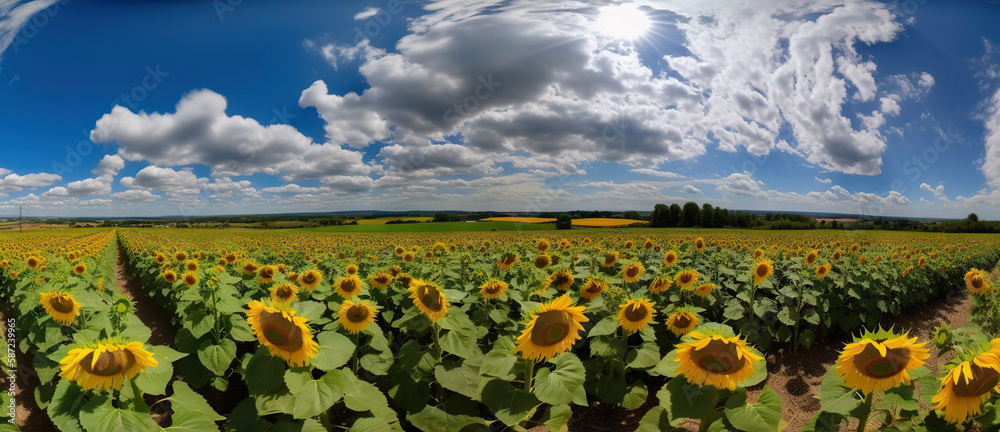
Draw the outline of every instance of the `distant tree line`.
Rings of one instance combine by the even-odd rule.
[[[726,227],[768,229],[816,229],[819,225],[815,219],[807,216],[793,214],[771,214],[761,215],[739,211],[731,211],[725,208],[715,207],[708,203],[699,206],[697,202],[687,202],[682,206],[676,203],[670,205],[664,204],[655,204],[650,221],[651,227],[687,227],[720,228]]]

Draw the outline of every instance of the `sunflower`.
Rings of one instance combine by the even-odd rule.
[[[981,412],[981,405],[991,394],[995,390],[1000,391],[1000,358],[996,352],[989,351],[975,357],[972,361],[964,361],[953,367],[942,380],[941,388],[931,401],[935,404],[934,409],[945,411],[945,420],[955,424],[962,424],[969,416],[978,416]]]
[[[177,282],[176,281],[178,277],[177,275],[174,271],[170,270],[166,270],[162,275],[163,279],[167,282],[173,284],[171,283]]]
[[[156,263],[161,264],[166,261],[166,256],[162,253],[156,253],[154,260]]]
[[[259,342],[268,348],[271,355],[282,358],[292,367],[309,365],[309,360],[317,355],[318,346],[313,337],[306,318],[295,316],[295,311],[282,309],[278,307],[268,306],[257,300],[248,303],[247,320]]]
[[[393,280],[393,276],[388,273],[380,272],[373,276],[369,280],[370,284],[374,287],[381,290],[389,286]]]
[[[257,281],[263,284],[272,283],[274,282],[273,278],[278,271],[276,266],[270,265],[266,265],[259,268],[257,272]]]
[[[611,267],[618,259],[619,255],[617,251],[612,251],[605,254],[605,259],[603,263],[602,262],[602,267]]]
[[[585,306],[571,306],[572,302],[570,295],[566,294],[540,306],[536,312],[530,314],[528,322],[524,330],[517,340],[518,345],[515,352],[520,352],[525,359],[545,361],[570,349],[575,342],[581,338],[579,332],[584,329],[580,322],[590,321],[584,314]]]
[[[756,368],[754,363],[761,361],[764,357],[759,356],[747,348],[746,343],[738,336],[728,336],[721,334],[709,334],[698,331],[692,331],[689,335],[690,341],[678,344],[675,355],[675,359],[679,364],[677,372],[683,375],[691,383],[703,386],[711,385],[721,389],[734,390],[738,384],[753,376]]]
[[[981,295],[993,291],[993,288],[986,279],[984,279],[978,269],[974,268],[967,272],[964,278],[967,288],[970,292],[976,295]]]
[[[406,249],[400,246],[396,246],[394,250],[395,255],[397,256],[401,256],[405,253]]]
[[[580,290],[580,296],[587,300],[592,300],[600,295],[601,292],[607,288],[606,282],[602,280],[590,278],[583,285]]]
[[[84,346],[76,346],[69,351],[66,357],[60,361],[60,377],[68,379],[82,386],[84,390],[97,389],[120,389],[125,379],[131,379],[149,367],[157,366],[158,362],[152,358],[152,354],[145,350],[141,342],[122,343],[121,341],[103,340],[94,347]]]
[[[623,279],[627,282],[636,282],[639,278],[645,271],[645,269],[641,262],[636,262],[627,266],[623,271]]]
[[[188,271],[192,272],[196,272],[198,270],[199,266],[198,262],[194,260],[189,260],[185,263],[185,267]]]
[[[341,306],[338,312],[338,319],[342,326],[351,334],[355,334],[367,328],[375,319],[376,309],[368,300],[362,300],[357,303],[347,299]]]
[[[230,253],[226,254],[225,259],[228,264],[230,264],[234,263],[237,259],[237,255],[234,253]]]
[[[405,289],[409,289],[411,284],[414,279],[410,274],[406,273],[399,273],[395,279],[400,282],[401,286]]]
[[[652,322],[656,312],[653,308],[656,302],[652,302],[645,298],[639,298],[627,302],[621,305],[618,317],[618,324],[627,332],[632,333],[640,331]]]
[[[345,271],[347,275],[353,276],[353,275],[357,274],[358,270],[358,269],[357,265],[351,264],[346,267]]]
[[[535,258],[534,262],[535,268],[543,269],[549,266],[552,262],[551,257],[548,255],[543,253]]]
[[[813,264],[817,259],[819,255],[820,250],[811,250],[806,256],[803,261],[803,265],[809,266]]]
[[[505,270],[509,268],[513,265],[518,261],[518,255],[513,253],[506,253],[497,261],[497,265],[501,270]]]
[[[348,276],[338,280],[335,285],[340,296],[346,299],[358,295],[363,287],[362,281],[356,276]]]
[[[53,292],[51,293],[41,293],[41,297],[40,304],[44,306],[46,313],[52,317],[54,321],[66,326],[70,325],[79,314],[81,304],[74,299],[70,294],[59,292]]]
[[[699,276],[698,271],[693,269],[689,269],[681,272],[676,275],[674,279],[678,286],[683,289],[689,290],[693,289],[694,285],[697,281]]]
[[[81,275],[87,272],[87,266],[83,263],[77,263],[73,268],[73,272],[77,275]]]
[[[246,261],[241,267],[241,271],[246,275],[251,276],[255,274],[258,268],[257,264],[252,261]]]
[[[649,292],[656,294],[666,291],[672,286],[673,282],[670,278],[664,277],[657,277],[649,284]]]
[[[545,281],[543,289],[547,289],[550,285],[555,284],[555,287],[560,291],[566,291],[574,283],[574,279],[570,270],[566,269],[560,269],[551,274]]]
[[[404,262],[412,262],[414,259],[414,255],[411,253],[406,253],[402,258]]]
[[[759,259],[762,255],[763,257],[764,252],[762,249],[758,248],[754,250],[752,254],[753,259]]]
[[[685,311],[677,311],[668,316],[666,323],[668,327],[675,335],[680,336],[691,332],[699,323],[699,319],[697,315],[689,311],[683,310]]]
[[[908,277],[908,276],[913,269],[913,267],[911,266],[904,269],[904,271],[902,273],[902,277],[904,278]]]
[[[388,274],[394,277],[395,277],[401,273],[402,273],[402,268],[398,265],[392,265],[389,269]]]
[[[536,247],[539,252],[544,253],[550,248],[550,243],[545,239],[541,239],[537,242]]]
[[[480,294],[485,299],[494,299],[500,297],[504,291],[508,288],[508,284],[502,281],[495,279],[491,279],[480,286]]]
[[[765,259],[758,262],[755,266],[754,273],[753,286],[757,286],[764,281],[773,274],[774,270],[773,262],[769,259]]]
[[[821,265],[817,268],[815,272],[815,276],[820,279],[824,278],[828,275],[831,270],[832,266],[828,263]]]
[[[654,247],[654,243],[649,239],[648,238],[644,241],[643,245],[644,249],[650,249]]]
[[[182,279],[185,284],[190,287],[195,285],[198,283],[198,279],[196,275],[193,273],[188,272],[188,273],[183,274]]]
[[[270,292],[270,296],[272,303],[276,304],[281,303],[285,303],[298,300],[297,294],[299,290],[296,286],[286,283],[281,283],[273,286]]]
[[[182,251],[177,251],[174,256],[177,261],[183,261],[187,259],[187,255],[186,253]]]
[[[668,267],[672,266],[677,260],[678,258],[676,251],[670,250],[665,254],[664,259],[664,264]]]
[[[705,297],[706,296],[717,288],[717,285],[710,283],[706,283],[701,285],[695,289],[695,294],[701,297]]]
[[[866,394],[878,391],[885,391],[903,384],[909,384],[910,380],[908,372],[922,365],[929,356],[928,351],[924,346],[927,342],[916,344],[917,338],[909,338],[907,334],[899,335],[881,329],[875,333],[867,332],[845,347],[836,364],[836,369],[846,386],[859,390]]]
[[[298,276],[298,280],[300,285],[303,289],[310,290],[314,290],[322,280],[322,274],[317,270],[311,269]]]
[[[40,259],[36,257],[32,256],[29,256],[26,260],[26,264],[27,264],[29,268],[33,269],[37,268],[40,264]]]
[[[695,242],[695,247],[698,252],[702,252],[705,246],[705,242],[703,238],[699,237],[698,237]]]
[[[410,283],[409,288],[414,305],[433,322],[443,318],[447,313],[448,303],[439,286],[432,282],[425,281],[418,279],[413,279]]]

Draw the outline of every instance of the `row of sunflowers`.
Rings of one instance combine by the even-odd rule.
[[[171,348],[145,345],[148,335],[119,335],[88,352],[67,341],[65,366],[73,371],[57,384],[72,388],[89,404],[113,407],[113,415],[149,426],[151,408],[141,395],[166,395],[175,421],[194,431],[223,420],[226,430],[459,430],[524,429],[542,425],[553,431],[566,430],[573,408],[598,402],[637,409],[664,380],[657,394],[660,403],[641,419],[642,430],[678,430],[687,419],[699,419],[702,430],[774,431],[782,428],[780,397],[769,388],[747,392],[767,379],[763,350],[809,348],[819,338],[876,327],[888,317],[914,309],[962,284],[975,294],[993,295],[988,276],[967,269],[992,267],[1000,253],[996,238],[875,233],[839,234],[716,232],[699,238],[694,231],[590,230],[557,239],[532,237],[516,233],[352,235],[196,230],[128,229],[106,234],[111,248],[117,241],[146,293],[171,315],[176,334]],[[993,406],[982,403],[1000,366],[990,343],[958,331],[937,345],[964,354],[935,397],[922,405],[913,382],[935,379],[923,365],[926,344],[899,332],[878,330],[864,334],[848,346],[823,383],[821,408],[809,430],[837,430],[854,416],[863,429],[875,417],[888,430],[909,430],[942,417],[942,426],[974,420],[989,425]],[[4,253],[20,273],[3,285],[37,277],[27,249]],[[21,308],[40,315],[42,299],[23,296]],[[91,302],[41,284],[33,288],[70,297],[86,310]],[[85,317],[59,329],[70,336],[85,329]],[[161,387],[139,386],[155,370]],[[75,430],[105,431],[82,419]]]

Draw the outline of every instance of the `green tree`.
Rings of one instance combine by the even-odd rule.
[[[977,214],[975,213],[970,213],[967,218],[968,221],[971,222],[978,222],[979,220],[979,218]]]
[[[709,203],[705,203],[702,208],[701,215],[701,223],[702,227],[709,228],[713,228],[714,226],[713,222],[714,212],[713,206]]]
[[[571,217],[567,214],[561,214],[557,219],[556,224],[556,228],[560,230],[568,229],[572,229],[572,221]]]
[[[655,204],[650,224],[651,227],[664,227],[668,226],[668,222],[670,217],[670,212],[669,207],[665,204]]]
[[[672,203],[669,209],[669,215],[666,226],[669,227],[676,227],[680,224],[682,211],[681,207],[676,203]]]
[[[682,208],[681,221],[680,226],[689,227],[693,227],[699,225],[700,221],[700,209],[697,203],[693,202],[686,202]]]

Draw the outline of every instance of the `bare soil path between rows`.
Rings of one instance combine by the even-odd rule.
[[[795,352],[780,349],[766,356],[768,378],[764,383],[748,390],[748,401],[755,402],[765,384],[780,395],[782,402],[782,417],[788,424],[784,432],[799,432],[820,408],[819,389],[823,376],[836,361],[845,343],[849,341],[850,336],[845,335],[818,342],[812,349]],[[943,321],[954,329],[968,325],[971,298],[964,289],[954,291],[930,302],[922,309],[884,320],[882,324],[885,328],[892,326],[898,331],[909,331],[911,337],[919,337],[919,341],[929,341],[936,326]],[[573,407],[573,416],[568,424],[570,432],[618,432],[635,431],[646,412],[659,404],[656,394],[667,380],[660,379],[649,383],[649,395],[647,400],[640,408],[629,410],[621,407],[597,404],[591,407]],[[930,356],[925,365],[935,374],[954,354],[939,356],[936,347],[929,343]],[[689,431],[698,431],[698,421],[689,421],[682,426]],[[546,432],[545,427],[535,427],[530,432]],[[856,419],[849,430],[854,431],[857,425]],[[870,431],[877,425],[874,420],[869,426]]]

